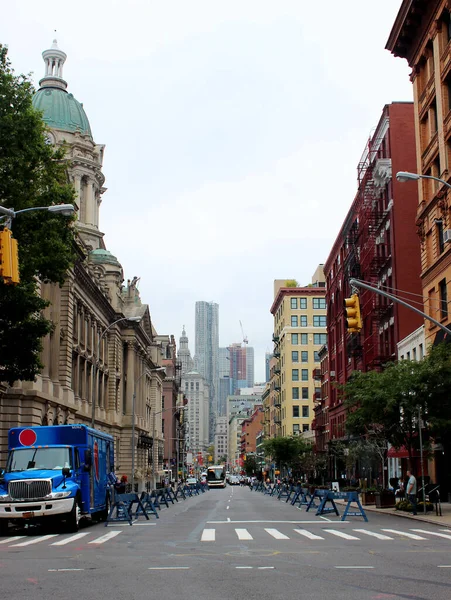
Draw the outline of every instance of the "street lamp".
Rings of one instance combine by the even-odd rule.
[[[401,171],[396,174],[397,181],[402,183],[410,181],[417,181],[420,179],[431,179],[439,182],[443,184],[449,188],[451,188],[451,185],[444,180],[430,175],[426,175],[408,172],[403,172]]]
[[[143,373],[135,380],[134,385],[132,400],[132,438],[131,442],[132,450],[132,465],[131,467],[132,471],[131,478],[132,492],[134,492],[135,463],[135,410],[136,392],[136,388],[138,383],[141,379],[145,375],[150,372],[165,371],[165,367],[158,367],[146,371]]]
[[[92,410],[91,427],[95,429],[95,419],[96,397],[96,392],[97,388],[96,383],[96,360],[98,360],[100,352],[100,347],[101,341],[106,334],[113,326],[122,321],[137,322],[141,321],[141,317],[123,317],[118,319],[109,325],[102,333],[99,337],[97,348],[97,352],[96,356],[93,361],[92,391]]]
[[[58,204],[60,205],[55,205],[40,207],[32,207],[24,209],[17,211],[1,206],[0,207],[0,213],[11,219],[15,218],[18,215],[27,212],[39,210],[44,210],[48,212],[54,213],[61,214],[65,216],[69,216],[73,214],[75,210],[74,205],[70,204]]]

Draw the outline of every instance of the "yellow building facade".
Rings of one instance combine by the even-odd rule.
[[[270,437],[297,435],[311,436],[312,423],[314,416],[314,406],[321,398],[320,363],[318,352],[327,340],[326,308],[324,275],[321,264],[315,274],[311,285],[304,287],[296,286],[295,282],[288,280],[274,280],[274,300],[271,310],[274,320],[274,359],[271,363],[270,377],[269,406],[269,428]]]

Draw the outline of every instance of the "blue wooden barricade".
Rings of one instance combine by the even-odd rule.
[[[283,484],[280,488],[278,495],[278,500],[282,499],[280,498],[285,498],[289,496],[289,489],[287,485],[285,484]]]
[[[171,502],[173,505],[174,503],[174,499],[172,494],[172,490],[170,487],[166,487],[165,489],[164,487],[164,492],[165,498]]]
[[[138,518],[138,511],[145,516],[148,521],[149,517],[138,495],[134,493],[130,493],[128,494],[116,494],[112,503],[105,525],[106,526],[110,523],[127,521],[131,526],[133,523],[133,508],[136,504],[137,506],[134,517]]]
[[[158,520],[159,516],[154,503],[152,500],[151,495],[142,491],[140,499],[143,506],[147,514],[153,514]],[[139,516],[142,512],[139,506],[136,512],[136,515]]]
[[[368,519],[364,510],[360,502],[358,492],[349,492],[347,495],[347,503],[342,519],[342,521],[346,520],[347,516],[362,516],[366,523]],[[350,510],[356,507],[350,506],[354,503],[356,503],[359,510]]]
[[[334,500],[343,499],[347,501],[344,513],[341,519],[343,522],[349,516],[361,516],[368,523],[368,519],[362,505],[361,504],[357,492],[336,492],[328,490],[315,490],[315,492],[312,496],[307,507],[306,512],[312,507],[317,508],[316,516],[327,514],[334,512],[339,517],[339,512]],[[320,503],[318,506],[315,502],[315,498],[320,499]],[[353,505],[353,504],[357,504],[357,510]]]
[[[316,490],[314,495],[318,495],[321,499],[319,506],[316,513],[316,516],[327,514],[334,512],[339,517],[339,512],[334,501],[335,497],[335,493],[327,490]],[[329,502],[332,506],[327,506]]]
[[[169,508],[168,500],[167,502],[166,492],[165,488],[159,488],[161,489],[157,489],[156,491],[158,498],[160,504],[165,504],[167,508],[168,506]]]
[[[184,498],[182,499],[186,500],[186,496],[182,485],[178,485],[178,486],[175,493],[176,500],[179,497]]]
[[[310,499],[307,506],[306,511],[307,512],[312,508],[318,508],[319,506],[316,501],[324,495],[328,490],[315,490],[313,494],[310,494]]]
[[[159,497],[157,491],[158,490],[152,490],[152,491],[150,495],[151,501],[153,502],[154,506],[160,510],[161,510],[161,505],[159,501]]]

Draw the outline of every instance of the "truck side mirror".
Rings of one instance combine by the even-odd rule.
[[[63,467],[62,470],[62,475],[65,477],[70,477],[71,473],[71,471],[69,467]]]
[[[85,471],[89,471],[91,469],[92,463],[92,452],[89,448],[85,450],[84,457],[84,469]]]

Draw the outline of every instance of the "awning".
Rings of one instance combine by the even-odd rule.
[[[387,453],[387,458],[409,458],[409,454],[407,448],[404,446],[399,447],[401,448],[390,447]],[[412,454],[413,457],[419,457],[419,451],[415,449],[413,449]]]
[[[444,329],[440,329],[436,334],[434,339],[433,346],[435,346],[441,343],[441,342],[445,342],[447,343],[451,342],[451,330],[448,334]]]

